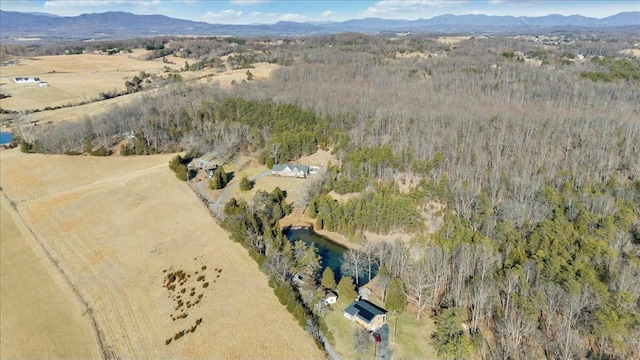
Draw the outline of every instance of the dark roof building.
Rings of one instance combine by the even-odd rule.
[[[386,323],[386,316],[387,312],[386,310],[375,305],[366,300],[359,300],[351,303],[344,311],[344,316],[360,324],[368,330],[372,331],[378,329]]]

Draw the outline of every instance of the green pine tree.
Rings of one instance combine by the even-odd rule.
[[[216,189],[221,189],[225,187],[227,183],[227,177],[226,173],[222,167],[218,167],[214,172],[209,184],[210,188],[215,190]]]
[[[335,275],[332,269],[328,266],[327,266],[323,272],[322,275],[321,284],[324,288],[329,289],[335,289],[336,287]]]
[[[311,201],[308,206],[307,211],[308,216],[313,219],[316,218],[317,212],[317,205],[316,201]]]
[[[242,178],[239,184],[239,186],[240,190],[245,191],[251,190],[253,186],[253,184],[246,176]]]
[[[473,348],[470,339],[466,336],[460,325],[464,320],[464,310],[460,308],[451,308],[443,311],[438,317],[436,321],[436,331],[432,336],[432,343],[438,355],[457,360],[467,359],[471,357]]]
[[[352,278],[348,276],[342,277],[337,286],[337,291],[340,299],[345,299],[349,301],[356,298],[357,294],[354,286]]]
[[[387,310],[391,312],[401,312],[404,310],[406,303],[406,297],[403,290],[403,284],[401,278],[393,278],[390,283],[385,303]]]

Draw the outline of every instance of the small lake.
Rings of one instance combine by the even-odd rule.
[[[321,258],[321,262],[322,272],[327,265],[332,269],[335,274],[337,283],[341,279],[342,275],[340,267],[342,263],[343,255],[348,249],[330,240],[326,237],[319,235],[309,228],[299,228],[295,229],[290,229],[285,231],[285,234],[292,243],[298,240],[302,240],[306,245],[314,244],[318,250],[318,254]],[[361,285],[367,282],[368,278],[366,273],[358,280]]]
[[[13,134],[9,132],[0,132],[0,145],[2,145],[10,143],[13,138]]]

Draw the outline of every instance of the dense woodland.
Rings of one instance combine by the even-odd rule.
[[[77,124],[64,124],[21,133],[24,151],[68,153],[84,149],[88,141],[108,149],[120,134],[135,134],[130,144],[133,155],[192,149],[229,158],[240,152],[256,152],[261,161],[272,164],[294,160],[319,148],[331,149],[339,159],[310,188],[302,204],[319,225],[363,241],[362,232],[393,233],[406,232],[416,236],[412,243],[367,244],[349,260],[354,278],[374,268],[387,279],[389,307],[403,311],[405,298],[417,316],[435,316],[437,327],[432,344],[443,358],[514,359],[640,359],[640,60],[622,57],[618,51],[640,41],[637,37],[580,38],[568,44],[547,47],[523,38],[474,38],[450,46],[422,37],[386,39],[357,34],[345,34],[311,39],[281,47],[260,49],[261,59],[288,65],[276,71],[268,81],[240,83],[230,90],[201,85],[177,85],[165,88],[164,93]],[[291,275],[280,267],[313,263],[305,270],[319,279],[319,270],[303,251],[283,263],[276,253],[291,253],[272,226],[287,211],[281,195],[260,198],[258,208],[236,203],[227,206],[227,226],[274,278]],[[422,209],[430,202],[445,204],[443,227],[434,233],[426,234]],[[342,193],[356,192],[360,195],[344,203],[333,202],[327,194],[332,190]],[[397,179],[411,181],[409,193],[398,190]],[[458,325],[467,322],[468,332]],[[312,307],[296,311],[310,313]]]

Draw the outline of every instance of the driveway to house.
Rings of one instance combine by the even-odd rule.
[[[386,324],[375,332],[381,335],[381,339],[380,344],[376,344],[376,355],[375,360],[390,360],[392,356],[392,351],[388,348],[389,336],[389,328],[387,324]]]
[[[332,360],[341,360],[338,354],[337,353],[330,344],[327,339],[323,336],[323,340],[322,338],[324,348]]]
[[[239,183],[235,183],[229,186],[228,185],[212,203],[209,198],[208,198],[203,188],[205,181],[202,181],[195,184],[191,183],[190,184],[197,192],[203,201],[207,202],[208,206],[213,213],[220,221],[224,220],[224,214],[219,209],[220,206],[229,194],[232,189],[239,185]],[[323,336],[322,340],[324,349],[332,360],[342,360],[330,344],[328,340]],[[259,179],[271,174],[271,169],[255,175],[248,180],[254,182]],[[382,339],[384,340],[388,339],[388,328],[387,330],[387,336]]]
[[[202,181],[194,185],[194,187],[202,198],[208,201],[208,205],[213,213],[220,221],[224,220],[224,213],[220,210],[220,206],[225,200],[233,189],[239,185],[239,182],[237,182],[224,188],[224,189],[216,199],[212,202],[207,196],[203,188],[204,184],[209,182]],[[253,176],[249,180],[253,182],[259,179],[271,174],[271,170],[268,170]]]

